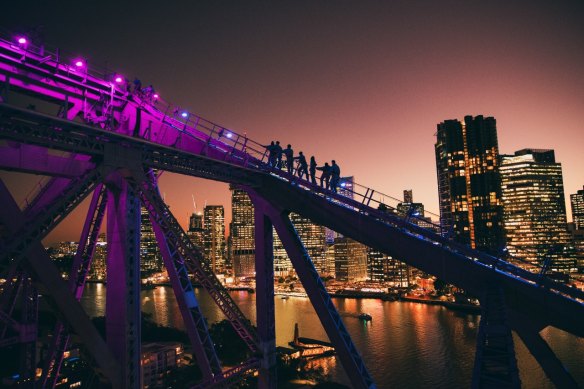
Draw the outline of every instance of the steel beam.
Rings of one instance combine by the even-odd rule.
[[[86,280],[93,258],[94,252],[105,213],[105,207],[107,202],[107,198],[103,184],[99,184],[95,190],[89,207],[77,250],[69,276],[69,286],[77,301],[79,301],[83,293]],[[55,387],[63,359],[64,352],[67,350],[69,343],[69,334],[63,322],[58,320],[55,326],[51,343],[44,364],[40,382],[42,388],[51,388]]]
[[[39,283],[49,304],[58,311],[79,337],[98,366],[100,371],[108,378],[114,388],[121,388],[120,377],[120,367],[117,361],[97,331],[79,303],[70,292],[68,287],[53,262],[40,242],[29,244],[28,253],[22,264]],[[17,226],[25,223],[23,215],[3,182],[0,179],[0,202],[2,206],[0,210],[0,224]]]
[[[478,332],[472,383],[472,389],[493,388],[521,388],[521,383],[517,366],[511,329],[508,325],[505,298],[501,286],[497,284],[488,285],[481,300],[482,313]]]
[[[19,262],[27,253],[30,247],[39,242],[57,225],[94,189],[101,174],[99,170],[94,170],[81,177],[68,181],[68,185],[63,185],[57,198],[52,197],[48,198],[43,197],[39,202],[38,206],[34,212],[27,212],[26,219],[22,224],[22,228],[14,232],[9,241],[5,245],[4,249],[0,256],[0,268],[9,265],[10,261]]]
[[[122,382],[124,387],[130,389],[141,389],[141,373],[140,368],[141,352],[140,263],[140,203],[134,191],[121,175],[113,171],[105,180],[107,192],[107,238],[108,246],[106,262],[107,268],[106,321],[106,334],[108,345],[122,365]]]
[[[82,175],[89,170],[95,167],[95,164],[89,161],[72,158],[68,155],[64,156],[54,155],[50,153],[48,149],[37,146],[11,142],[0,146],[0,169],[20,172],[63,177],[70,178],[74,178]]]
[[[210,263],[204,259],[199,249],[194,246],[174,216],[170,211],[149,179],[141,178],[136,186],[136,191],[139,192],[143,203],[149,211],[151,218],[164,232],[166,242],[180,252],[181,257],[184,258],[187,269],[198,280],[231,323],[238,334],[244,341],[253,353],[258,352],[257,336],[250,323],[233,300],[227,291],[214,274]]]
[[[185,263],[180,251],[174,246],[175,240],[167,236],[154,215],[150,217],[154,231],[173,290],[192,346],[194,350],[195,357],[203,375],[203,381],[212,381],[216,375],[222,375],[222,369],[212,340],[209,334],[206,321],[200,308],[191,283]],[[152,187],[159,193],[153,174],[151,174]]]
[[[269,216],[288,255],[329,338],[333,344],[336,352],[354,388],[363,389],[377,388],[364,364],[360,355],[353,343],[323,283],[287,214],[277,209],[264,200],[264,211]],[[249,189],[248,193],[255,197],[260,198],[253,190]]]
[[[263,210],[264,203],[262,199],[251,196],[254,207],[255,247],[256,291],[256,314],[259,339],[262,356],[259,373],[259,388],[264,389],[272,389],[277,387],[276,354],[275,317],[274,290],[274,266],[273,243],[273,230],[271,221]]]
[[[538,329],[530,323],[529,318],[522,315],[511,315],[512,319],[512,328],[515,331],[539,364],[550,381],[558,388],[579,388],[577,383],[547,343],[541,336]]]

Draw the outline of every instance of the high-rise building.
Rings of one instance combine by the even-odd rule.
[[[574,226],[576,230],[584,230],[584,186],[582,190],[578,190],[577,193],[570,195],[573,223],[574,221]]]
[[[576,271],[575,257],[567,227],[565,204],[561,164],[556,162],[553,150],[524,149],[516,152],[512,155],[505,155],[501,156],[502,195],[504,207],[504,216],[507,241],[507,248],[512,258],[516,258],[538,265],[543,265],[545,260],[550,260],[548,269],[564,272]]]
[[[362,244],[346,237],[338,236],[340,237],[335,238],[334,250],[335,256],[335,278],[339,281],[353,282],[364,281],[367,279],[367,248]]]
[[[298,235],[318,272],[321,274],[326,271],[326,249],[325,228],[312,222],[308,219],[302,217],[294,213],[290,213],[290,219]],[[273,240],[274,254],[274,270],[276,276],[285,276],[293,275],[295,271],[291,262],[285,250],[281,241],[274,230]]]
[[[107,250],[106,233],[100,233],[97,240],[94,254],[89,276],[91,280],[103,281],[106,277],[106,264]]]
[[[388,261],[390,257],[387,255],[377,250],[371,248],[367,248],[367,280],[374,282],[384,282],[386,279],[386,270]]]
[[[140,270],[143,275],[151,274],[162,270],[162,258],[156,239],[151,221],[147,210],[145,207],[141,207],[140,246]]]
[[[584,272],[584,188],[576,193],[570,195],[572,213],[573,221],[571,231],[573,240],[576,251],[579,272]]]
[[[187,234],[191,240],[194,245],[203,251],[204,239],[203,216],[202,212],[196,212],[192,213],[189,219],[189,226],[187,232]]]
[[[224,207],[221,205],[207,205],[204,209],[204,251],[206,260],[209,261],[214,272],[219,273],[223,273],[226,267],[225,254],[225,226]]]
[[[437,125],[435,151],[437,171],[441,222],[442,229],[459,241],[479,250],[495,253],[499,253],[504,246],[503,211],[501,201],[501,187],[498,163],[499,153],[495,118],[491,117],[475,116],[465,116],[463,123],[458,120],[447,120]]]
[[[231,250],[230,254],[234,273],[236,277],[253,277],[255,273],[255,236],[254,213],[254,208],[251,200],[246,192],[231,186],[232,220],[230,226]]]

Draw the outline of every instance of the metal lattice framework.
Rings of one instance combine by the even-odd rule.
[[[276,230],[354,388],[375,388],[375,384],[367,370],[288,216],[291,211],[399,259],[482,297],[483,315],[480,326],[473,383],[474,387],[488,387],[502,382],[511,387],[519,386],[510,330],[516,331],[551,379],[562,386],[574,382],[538,333],[549,324],[579,336],[584,336],[584,293],[449,240],[402,217],[375,208],[387,198],[370,188],[355,189],[355,199],[330,192],[267,165],[265,147],[242,135],[192,114],[178,115],[163,100],[121,87],[104,75],[69,65],[57,56],[0,39],[0,163],[0,169],[52,176],[36,190],[22,211],[4,184],[0,181],[0,247],[0,269],[5,280],[0,297],[0,345],[21,344],[23,377],[31,379],[35,361],[37,293],[46,295],[59,318],[39,382],[41,387],[54,387],[71,333],[76,333],[96,365],[99,376],[116,388],[140,388],[139,265],[139,204],[146,206],[203,379],[196,387],[223,387],[258,369],[260,388],[276,387],[272,226]],[[167,171],[235,184],[248,192],[255,206],[256,241],[257,333],[228,294],[197,247],[189,239],[160,196],[154,171]],[[253,357],[228,371],[222,368],[189,279],[190,273],[201,283],[247,345]],[[108,219],[108,287],[106,328],[108,343],[103,340],[79,304],[105,213]],[[62,279],[40,241],[92,192],[93,196],[67,283]],[[47,105],[43,112],[21,108],[30,94]],[[13,317],[18,300],[25,301],[22,317]]]

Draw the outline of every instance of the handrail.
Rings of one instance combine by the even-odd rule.
[[[189,111],[180,109],[161,97],[147,96],[140,91],[130,94],[123,85],[116,84],[109,79],[116,72],[100,72],[85,64],[84,83],[90,77],[93,84],[116,92],[116,98],[132,100],[142,107],[147,108],[160,117],[161,122],[180,133],[177,142],[184,135],[205,143],[207,147],[218,149],[224,154],[224,160],[237,165],[260,169],[304,188],[322,196],[326,196],[338,202],[361,212],[372,215],[396,227],[403,228],[425,239],[480,262],[484,265],[506,270],[512,274],[570,295],[573,289],[550,279],[546,276],[529,272],[503,260],[475,250],[449,239],[448,232],[424,215],[439,216],[426,210],[423,215],[416,215],[409,212],[403,215],[396,214],[397,206],[401,201],[394,197],[384,194],[366,186],[353,182],[351,189],[343,188],[345,195],[328,191],[304,179],[299,178],[284,171],[268,165],[267,160],[266,146],[247,137],[246,132],[242,134],[206,119]],[[53,64],[58,69],[65,69],[71,75],[59,51],[52,53],[45,51],[41,52],[38,47],[31,45],[20,47],[13,42],[0,38],[0,45],[22,54],[24,62],[26,56],[33,56],[35,60]],[[371,203],[379,208],[383,205],[389,212],[377,210]]]

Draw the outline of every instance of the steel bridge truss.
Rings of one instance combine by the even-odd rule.
[[[45,388],[54,387],[71,334],[79,336],[100,377],[116,388],[140,388],[139,226],[139,205],[146,206],[203,379],[196,387],[223,387],[258,369],[260,388],[276,387],[272,227],[277,231],[323,326],[355,388],[371,388],[375,386],[288,216],[292,211],[386,253],[482,297],[483,315],[478,333],[473,387],[519,387],[511,330],[516,332],[553,382],[560,387],[575,387],[576,383],[538,333],[549,324],[584,337],[584,293],[453,242],[394,215],[370,207],[374,190],[368,189],[361,202],[339,195],[289,176],[265,164],[265,147],[195,115],[182,119],[139,95],[130,96],[105,78],[69,67],[53,56],[46,56],[0,41],[0,168],[51,176],[21,208],[0,180],[0,275],[5,280],[0,297],[0,345],[21,345],[21,376],[32,381],[37,328],[38,293],[42,294],[57,314],[57,322],[39,384]],[[250,324],[218,280],[197,247],[193,245],[160,196],[155,172],[161,170],[236,184],[248,192],[255,206],[257,332]],[[222,368],[188,275],[192,275],[205,288],[249,348],[250,359],[231,369]],[[107,342],[100,336],[79,303],[91,264],[102,221],[107,212],[108,229],[108,284],[106,326]],[[40,242],[75,208],[93,192],[92,198],[68,281],[64,281]],[[58,118],[9,106],[15,91],[34,96],[58,107]]]

